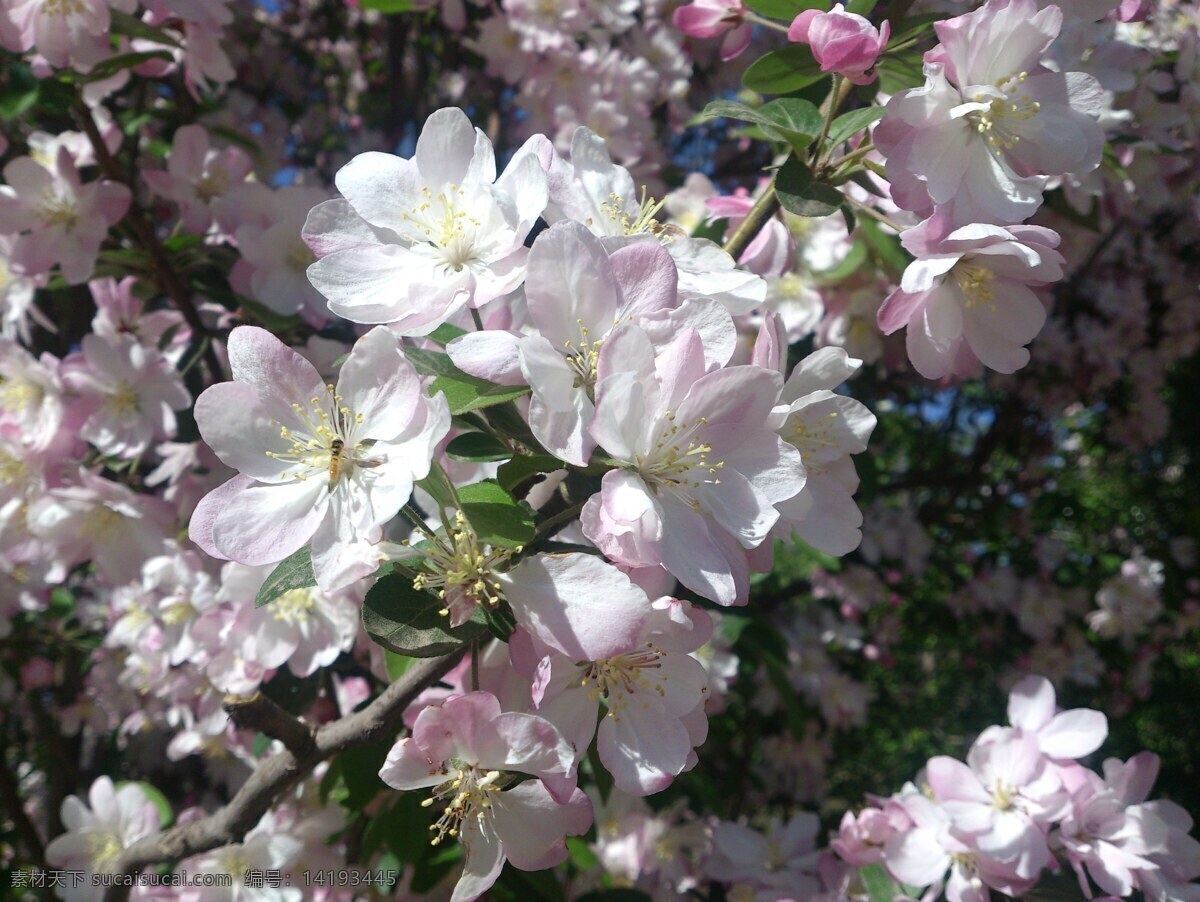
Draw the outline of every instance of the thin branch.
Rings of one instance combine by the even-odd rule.
[[[775,188],[774,181],[770,185],[756,201],[746,217],[742,220],[724,245],[724,250],[736,261],[779,208],[780,205]]]
[[[312,753],[314,746],[314,728],[288,713],[261,692],[257,692],[250,696],[226,695],[222,707],[238,727],[257,731],[272,739],[278,740],[299,760]]]
[[[435,683],[460,661],[469,648],[464,646],[449,656],[419,661],[388,687],[366,708],[324,725],[313,733],[311,745],[298,756],[290,747],[261,762],[232,800],[214,813],[199,820],[179,825],[160,834],[140,840],[125,851],[118,862],[116,872],[134,875],[149,866],[162,863],[173,864],[185,858],[242,840],[279,798],[307,778],[319,763],[345,750],[370,744],[395,734],[401,725],[403,712],[424,690]],[[124,902],[131,888],[114,886],[106,891],[105,902]],[[265,711],[264,705],[256,704],[244,710]]]
[[[211,376],[216,382],[225,380],[222,368],[211,341],[204,345],[210,333],[199,314],[187,286],[176,271],[167,252],[161,243],[149,218],[138,202],[134,187],[126,183],[121,167],[109,150],[100,133],[90,110],[83,102],[76,104],[76,115],[90,142],[100,168],[106,177],[129,187],[132,195],[126,218],[138,244],[149,256],[158,287],[168,297],[183,316],[192,332],[192,345],[203,355]]]

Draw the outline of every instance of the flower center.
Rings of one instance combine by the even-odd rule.
[[[992,801],[995,808],[1000,811],[1011,811],[1015,806],[1017,792],[1016,788],[1009,785],[1002,781],[998,781],[992,790]]]
[[[9,485],[15,485],[25,481],[28,474],[27,466],[21,458],[0,447],[0,484]]]
[[[37,212],[40,219],[48,226],[61,226],[68,231],[72,230],[78,221],[78,210],[74,200],[48,190],[43,196]]]
[[[116,416],[130,416],[139,412],[140,407],[138,394],[130,383],[123,382],[118,385],[117,390],[107,395],[106,407],[110,413]]]
[[[0,377],[0,407],[18,413],[23,412],[29,404],[40,402],[42,394],[41,389],[29,382],[19,379]]]
[[[115,535],[119,534],[122,522],[125,518],[119,513],[105,506],[97,506],[85,514],[80,530],[82,536],[89,541],[94,541],[102,537]]]
[[[674,492],[695,510],[700,506],[690,493],[704,484],[720,484],[717,474],[724,466],[724,460],[711,462],[709,456],[713,449],[708,443],[698,440],[697,431],[708,423],[707,418],[700,417],[690,423],[676,423],[676,413],[666,410],[665,423],[651,452],[639,458],[637,464],[640,473],[654,491]]]
[[[316,259],[315,254],[302,240],[298,239],[286,250],[284,261],[286,266],[295,272],[304,273]]]
[[[1018,94],[1010,95],[1006,92],[1020,88],[1028,76],[1028,72],[1021,72],[996,81],[995,87],[1006,94],[1001,98],[992,98],[985,92],[976,93],[972,99],[977,104],[987,104],[985,109],[968,113],[966,118],[985,139],[992,150],[997,155],[1016,146],[1020,138],[1011,131],[1012,125],[1035,118],[1040,109],[1040,104]]]
[[[651,642],[646,642],[644,649],[593,662],[580,662],[577,666],[582,668],[581,686],[586,687],[593,683],[588,699],[595,700],[602,697],[608,709],[608,715],[619,721],[621,711],[628,707],[630,696],[640,689],[644,692],[656,691],[660,697],[666,694],[661,684],[667,677],[653,673],[661,668],[660,660],[665,653]]]
[[[309,620],[316,603],[315,590],[311,588],[297,588],[284,593],[276,599],[272,606],[275,620],[285,622],[290,625],[303,624]]]
[[[435,787],[431,797],[421,802],[422,807],[430,807],[436,802],[445,802],[446,806],[440,818],[429,829],[435,833],[430,845],[439,845],[446,836],[459,838],[462,822],[473,815],[482,823],[491,807],[493,795],[501,790],[502,773],[498,771],[490,771],[483,775],[474,765],[456,765],[458,776]]]
[[[807,410],[801,410],[790,419],[788,441],[801,452],[802,458],[806,455],[812,455],[820,449],[837,449],[840,443],[833,429],[834,425],[840,414],[836,411],[820,416],[811,416]]]
[[[959,263],[952,271],[953,277],[965,296],[965,307],[969,309],[981,303],[988,304],[994,311],[996,290],[993,284],[996,278],[995,273],[987,268],[973,264]]]
[[[123,849],[123,843],[119,835],[114,831],[104,831],[88,833],[86,840],[88,852],[93,868],[98,873],[108,873],[114,868]]]
[[[626,211],[625,202],[617,193],[610,193],[608,200],[601,204],[601,211],[620,227],[626,236],[649,234],[664,244],[670,244],[676,235],[687,235],[678,226],[662,223],[656,218],[665,203],[665,198],[659,202],[647,195],[647,189],[643,185],[641,200],[636,214],[632,215]]]
[[[42,11],[44,15],[66,17],[81,14],[84,10],[84,5],[82,0],[43,0],[42,5]]]
[[[293,402],[292,407],[301,425],[295,429],[280,423],[280,437],[292,443],[290,448],[285,452],[264,451],[268,457],[296,465],[289,475],[298,480],[303,480],[315,474],[322,474],[327,477],[330,491],[355,467],[376,467],[383,461],[361,458],[367,443],[354,439],[364,417],[342,404],[342,396],[336,394],[332,384],[326,386],[327,396],[311,398],[307,407]]]
[[[481,222],[459,207],[465,195],[464,189],[451,184],[446,189],[434,196],[428,187],[421,188],[424,200],[410,211],[402,214],[403,220],[411,225],[422,239],[437,248],[443,265],[458,272],[478,260],[478,252],[475,246],[476,230],[481,227]]]
[[[578,341],[564,340],[564,355],[568,364],[575,373],[573,388],[583,388],[590,399],[594,401],[594,392],[598,371],[598,360],[604,337],[591,340],[589,328],[583,324],[582,320],[577,320],[581,336]]]
[[[205,172],[195,185],[195,192],[198,198],[205,203],[209,203],[230,188],[233,182],[226,170],[215,168]]]
[[[466,622],[479,604],[492,610],[504,600],[503,587],[495,576],[496,568],[521,549],[515,548],[482,549],[476,534],[460,510],[456,513],[454,526],[447,526],[445,539],[437,536],[430,545],[423,563],[427,569],[416,576],[413,581],[414,589],[421,590],[432,589],[447,605],[438,612],[443,616],[450,616],[454,626]]]
[[[175,625],[184,622],[197,612],[187,599],[174,602],[162,611],[162,619],[165,625]]]

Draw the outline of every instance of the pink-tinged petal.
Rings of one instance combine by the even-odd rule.
[[[432,761],[413,738],[405,738],[398,741],[390,750],[384,764],[379,772],[380,779],[389,786],[399,790],[413,790],[434,786],[447,780],[447,773],[443,768],[443,761]]]
[[[630,704],[618,713],[611,713],[602,719],[597,733],[597,748],[602,762],[613,777],[615,785],[622,791],[637,796],[644,796],[664,790],[685,767],[691,747],[687,731],[677,718],[667,714],[657,697],[644,701],[636,694],[629,698]]]
[[[1160,760],[1153,752],[1140,752],[1122,765],[1119,759],[1106,759],[1103,766],[1106,782],[1113,786],[1122,801],[1128,805],[1137,804],[1145,801],[1158,775]]]
[[[663,566],[688,587],[721,605],[742,605],[748,600],[749,569],[745,551],[732,536],[719,529],[712,530],[703,516],[686,505],[673,499],[665,498],[661,501],[664,512],[661,552]]]
[[[538,782],[527,782],[500,794],[494,803],[492,813],[494,828],[503,843],[505,854],[514,867],[529,871],[553,867],[566,859],[567,853],[564,837],[581,835],[587,831],[593,820],[592,803],[581,790],[575,789],[566,803],[556,802]]]
[[[363,429],[355,434],[358,439],[387,441],[395,438],[409,426],[422,399],[423,392],[420,380],[412,366],[404,356],[396,336],[384,327],[376,327],[357,341],[339,373],[337,392],[343,403],[363,419]]]
[[[478,748],[495,743],[495,731],[490,725],[500,714],[499,702],[492,693],[477,691],[450,697],[439,706],[430,706],[421,711],[413,727],[412,737],[429,758],[439,761],[460,758],[469,764],[476,764]]]
[[[444,316],[448,315],[447,307],[454,293],[454,286],[425,293],[423,285],[414,282],[432,281],[432,271],[424,258],[399,245],[379,245],[353,248],[331,253],[308,267],[307,274],[312,285],[327,298],[332,311],[353,321],[371,324],[394,322],[417,313],[428,311]]]
[[[893,877],[908,885],[918,887],[928,886],[943,878],[951,860],[948,853],[937,840],[934,830],[918,829],[895,833],[887,839],[884,854],[887,869]]]
[[[549,775],[573,775],[575,750],[552,723],[540,716],[506,711],[491,722],[498,741],[489,749],[480,749],[479,766],[485,770],[513,770],[538,776]]]
[[[575,386],[576,372],[561,353],[542,335],[530,335],[521,339],[518,346],[522,376],[538,396],[550,408],[561,411],[568,411],[575,408],[574,397],[577,390]]]
[[[481,821],[473,816],[463,822],[459,839],[465,850],[464,868],[451,897],[451,902],[471,902],[486,893],[499,877],[506,859],[502,842],[495,833],[489,819]]]
[[[621,291],[620,315],[637,317],[660,310],[673,308],[677,305],[678,274],[675,264],[668,251],[656,241],[639,241],[615,250],[609,258],[613,276]]]
[[[328,509],[328,489],[321,480],[310,479],[277,485],[252,485],[227,499],[224,509],[217,514],[213,524],[213,544],[227,558],[252,566],[276,563],[291,555],[310,540]]]
[[[494,155],[488,168],[486,156],[491,152],[491,146],[482,132],[477,132],[464,112],[457,108],[442,108],[428,117],[417,141],[414,159],[422,182],[435,192],[444,185],[462,186],[469,176],[489,184],[496,180]]]
[[[404,215],[423,200],[420,194],[417,172],[411,162],[387,153],[367,152],[356,156],[338,171],[335,177],[336,186],[358,215],[372,226],[403,232],[406,227]]]
[[[594,555],[573,553],[564,555],[540,555],[524,561],[515,568],[498,576],[518,621],[535,639],[577,661],[600,660],[633,648],[641,639],[650,609],[645,593],[633,584],[624,573]]]
[[[927,780],[937,799],[944,802],[948,800],[960,800],[990,805],[990,797],[971,768],[962,762],[946,756],[937,756],[929,761],[926,768]]]
[[[646,425],[645,381],[633,372],[618,372],[600,381],[597,387],[595,412],[589,430],[593,438],[612,456],[621,460],[632,461],[639,446],[642,432]]]
[[[700,38],[711,38],[720,35],[730,27],[727,19],[731,9],[726,5],[694,2],[680,7],[673,12],[673,23],[680,32],[691,37]]]
[[[929,333],[923,307],[909,324],[906,333],[906,348],[908,356],[914,367],[923,377],[930,379],[940,379],[949,374],[953,369],[958,348],[954,345],[945,345],[936,343]]]
[[[1007,714],[1010,725],[1035,733],[1048,724],[1053,717],[1056,709],[1056,698],[1053,686],[1048,679],[1038,676],[1028,676],[1015,685],[1009,695]]]
[[[343,198],[336,198],[319,203],[310,210],[302,230],[303,240],[319,259],[339,251],[384,244],[400,239],[394,232],[373,226],[359,215],[349,201]]]
[[[195,404],[195,419],[204,441],[225,465],[257,480],[272,483],[291,479],[287,474],[294,466],[294,462],[280,460],[267,453],[286,453],[293,444],[292,440],[281,436],[283,425],[296,426],[292,410],[278,403],[265,402],[256,388],[243,382],[228,382],[211,386],[198,397]]]
[[[229,480],[221,486],[211,491],[200,501],[192,515],[189,526],[189,539],[208,555],[219,560],[230,560],[230,558],[216,547],[213,541],[213,528],[217,517],[225,508],[231,499],[256,483],[248,477],[240,475]]]
[[[806,9],[797,15],[789,27],[787,35],[789,41],[797,43],[809,43],[809,33],[814,19],[821,15],[822,11],[818,9]]]
[[[753,35],[753,25],[748,22],[743,22],[727,34],[722,41],[720,48],[720,57],[722,61],[728,61],[734,59],[743,53],[749,45]]]
[[[470,374],[497,384],[508,385],[524,385],[524,377],[521,371],[519,349],[520,337],[510,332],[490,331],[472,332],[457,337],[446,345],[446,352],[457,367]]]
[[[233,379],[251,385],[266,402],[278,401],[282,407],[289,407],[293,403],[307,404],[311,398],[322,395],[326,389],[324,381],[309,361],[264,329],[252,326],[239,326],[231,332],[228,342],[228,355]]]
[[[1088,709],[1073,709],[1058,714],[1044,727],[1037,732],[1037,743],[1042,752],[1049,757],[1059,759],[1078,759],[1096,751],[1106,738],[1108,730],[1106,717],[1102,712]]]
[[[586,393],[580,390],[572,393],[573,406],[567,410],[555,410],[544,403],[540,395],[535,395],[530,402],[528,418],[532,432],[545,449],[563,461],[579,466],[585,466],[596,446],[596,442],[586,430],[593,417],[594,408]]]
[[[861,368],[863,361],[850,357],[842,348],[831,346],[816,350],[798,363],[789,376],[781,392],[780,400],[789,402],[821,390],[833,390],[847,380]]]
[[[539,236],[529,251],[525,288],[530,316],[541,334],[556,348],[563,348],[568,341],[577,346],[584,341],[601,339],[611,328],[618,311],[618,290],[611,264],[600,240],[579,222],[561,222]]]

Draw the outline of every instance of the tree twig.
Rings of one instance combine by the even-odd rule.
[[[255,730],[272,739],[278,740],[299,760],[312,753],[315,741],[313,728],[284,710],[260,691],[250,696],[226,695],[222,707],[239,728]]]
[[[773,181],[755,202],[751,209],[724,244],[724,250],[736,261],[778,209],[780,205]]]
[[[305,779],[320,762],[348,749],[370,744],[397,732],[404,710],[426,689],[450,671],[468,651],[467,645],[447,657],[420,660],[384,690],[378,698],[362,710],[324,725],[311,734],[311,746],[297,741],[294,726],[283,727],[300,750],[299,756],[281,735],[286,749],[260,763],[231,801],[212,814],[139,841],[123,852],[116,871],[133,876],[148,866],[161,863],[172,864],[193,855],[241,841],[278,799]],[[263,717],[277,728],[281,723],[270,709],[274,703],[249,702],[237,710],[251,717]],[[106,890],[105,902],[124,902],[131,888],[115,886]]]

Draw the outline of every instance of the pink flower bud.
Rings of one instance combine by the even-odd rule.
[[[886,20],[878,30],[865,17],[846,12],[842,4],[838,3],[826,14],[813,9],[800,13],[789,28],[788,35],[790,41],[809,44],[822,72],[832,72],[846,77],[856,84],[867,84],[874,80],[875,74],[867,75],[885,46],[890,35],[890,25]]]
[[[675,10],[673,20],[675,27],[684,34],[696,38],[710,38],[725,34],[720,53],[722,60],[729,60],[741,54],[749,44],[752,32],[751,24],[745,20],[745,8],[740,0],[693,0],[693,2]]]

